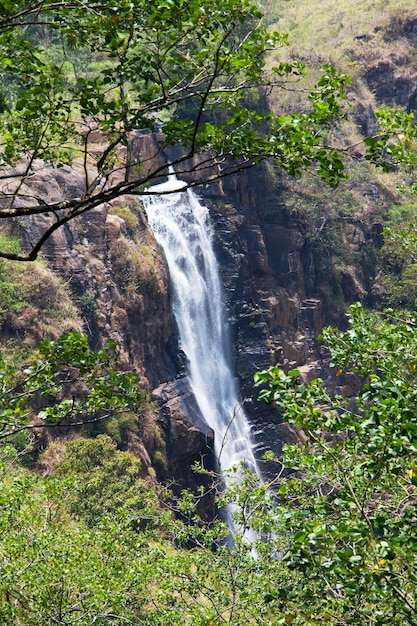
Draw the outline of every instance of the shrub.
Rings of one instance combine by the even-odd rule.
[[[158,506],[156,497],[147,484],[141,477],[141,461],[128,452],[120,451],[107,435],[100,435],[94,439],[78,438],[67,443],[63,461],[55,471],[56,476],[72,478],[72,487],[66,500],[66,506],[71,514],[92,526],[98,524],[101,518],[109,516],[121,516],[128,520],[130,524],[145,526],[156,519]]]

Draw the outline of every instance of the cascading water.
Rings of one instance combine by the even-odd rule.
[[[229,332],[225,314],[223,293],[217,263],[212,244],[212,229],[207,208],[201,205],[197,197],[191,190],[180,191],[184,184],[171,175],[166,183],[152,187],[152,194],[143,196],[144,205],[151,227],[158,242],[164,250],[170,274],[172,293],[172,306],[179,330],[181,346],[188,360],[190,383],[203,417],[215,433],[215,453],[222,472],[241,462],[245,463],[252,472],[258,473],[252,446],[248,421],[240,404],[231,366]]]

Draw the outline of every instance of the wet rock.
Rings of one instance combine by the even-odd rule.
[[[188,378],[184,377],[166,383],[153,390],[152,397],[158,404],[160,408],[160,419],[165,433],[167,445],[167,452],[170,470],[174,478],[182,484],[198,484],[196,477],[190,468],[195,461],[202,461],[207,468],[213,468],[215,464],[214,459],[214,432],[204,421],[189,383]]]

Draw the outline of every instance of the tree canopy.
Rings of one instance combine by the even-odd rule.
[[[416,540],[415,535],[417,474],[416,470],[417,426],[415,407],[415,378],[417,337],[415,316],[405,313],[396,313],[392,310],[379,313],[366,311],[359,303],[350,308],[348,329],[344,332],[331,328],[323,330],[323,340],[330,352],[334,375],[330,385],[319,378],[307,384],[302,382],[297,369],[286,373],[278,366],[256,375],[257,385],[269,385],[260,393],[263,400],[275,402],[285,419],[304,431],[307,444],[287,446],[284,455],[285,466],[299,472],[277,480],[277,517],[290,538],[283,559],[290,569],[303,575],[291,591],[294,604],[294,623],[313,624],[318,617],[331,624],[413,625],[417,623],[416,591],[417,579]],[[341,391],[346,374],[358,390],[353,397],[344,397]]]
[[[301,61],[281,62],[270,68],[266,62],[270,49],[288,44],[285,34],[272,33],[266,28],[258,3],[252,0],[180,0],[148,0],[89,2],[82,0],[28,0],[19,2],[2,2],[0,9],[0,110],[1,198],[0,219],[22,221],[28,216],[49,216],[49,221],[38,222],[40,230],[29,251],[22,253],[2,251],[4,258],[33,261],[47,237],[63,224],[102,203],[123,194],[137,191],[166,174],[166,167],[173,164],[179,174],[194,171],[192,186],[224,176],[271,157],[292,176],[311,166],[333,186],[344,176],[343,154],[332,141],[337,124],[344,117],[344,92],[349,78],[327,65],[320,78],[306,97],[304,109],[281,117],[259,106],[261,94],[293,85],[305,71]],[[84,192],[56,203],[31,190],[30,178],[39,159],[57,167],[68,163],[84,174]],[[151,157],[143,158],[133,148],[137,134],[157,131],[157,146]],[[369,141],[370,158],[385,162],[386,132]]]
[[[118,451],[108,436],[54,442],[41,456],[40,467],[48,477],[22,469],[8,439],[0,442],[1,521],[0,526],[1,581],[0,588],[0,615],[6,624],[102,624],[234,626],[319,626],[413,626],[417,623],[416,590],[417,581],[416,506],[417,491],[415,389],[417,334],[415,318],[407,313],[372,313],[357,304],[350,309],[348,330],[325,329],[322,336],[333,363],[333,380],[304,383],[297,370],[286,372],[277,366],[256,375],[256,382],[263,387],[260,398],[276,404],[283,417],[305,432],[299,443],[287,445],[276,465],[276,475],[268,484],[242,468],[216,496],[219,507],[232,506],[235,523],[234,542],[227,541],[228,530],[222,520],[201,518],[197,503],[204,494],[184,491],[178,501],[170,491],[145,482],[140,474],[140,463],[128,453]],[[348,380],[358,391],[348,399],[338,392]]]

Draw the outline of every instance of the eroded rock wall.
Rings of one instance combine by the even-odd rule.
[[[257,402],[258,390],[254,389],[253,378],[255,372],[279,363],[288,369],[298,367],[307,378],[321,368],[319,349],[316,338],[323,325],[323,318],[320,300],[306,296],[301,255],[304,242],[304,237],[299,225],[277,207],[275,221],[265,223],[262,217],[264,213],[262,181],[265,174],[260,168],[249,173],[236,175],[214,189],[205,188],[198,192],[209,206],[216,232],[216,250],[224,283],[227,309],[232,330],[234,361],[244,407],[252,426],[259,455],[265,449],[272,449],[279,454],[282,442],[294,439],[273,408]]]
[[[68,284],[93,347],[98,348],[109,338],[115,339],[120,347],[122,366],[139,374],[144,385],[153,390],[152,397],[160,407],[157,423],[163,436],[169,471],[180,482],[192,485],[191,463],[203,457],[212,465],[213,434],[203,424],[185,377],[185,365],[179,349],[176,326],[170,310],[169,277],[164,259],[150,229],[138,197],[127,196],[107,205],[102,205],[54,233],[45,246],[43,253],[49,265]],[[258,168],[198,189],[198,193],[209,208],[215,228],[215,247],[224,284],[227,311],[232,330],[235,373],[240,385],[242,401],[251,423],[259,452],[269,447],[279,453],[282,441],[294,438],[281,422],[275,409],[259,403],[253,385],[254,372],[279,363],[287,369],[297,367],[307,379],[320,372],[322,365],[316,338],[324,323],[321,300],[307,293],[302,258],[305,239],[301,223],[280,206],[279,188],[266,192],[268,171]],[[54,170],[39,163],[30,183],[37,195],[41,193],[56,201],[83,191],[83,178],[68,168]],[[139,135],[137,149],[145,161],[158,153],[156,136]],[[23,242],[39,235],[40,223],[28,218],[19,228]],[[151,452],[141,460],[150,465]]]

